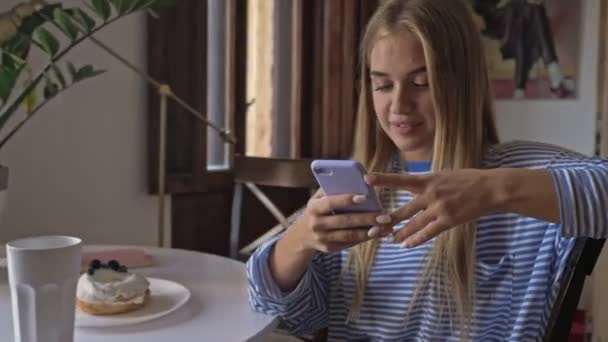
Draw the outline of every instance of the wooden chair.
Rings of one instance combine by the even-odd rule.
[[[290,189],[307,189],[312,196],[318,185],[309,166],[314,159],[291,159],[251,157],[236,155],[234,161],[235,183],[232,209],[230,243],[230,257],[245,261],[254,250],[266,241],[287,229],[299,214],[299,210],[289,215],[284,214],[260,188],[260,186],[266,186]],[[244,247],[239,249],[242,226],[241,217],[243,209],[243,202],[245,187],[249,190],[277,220],[278,224]],[[308,336],[290,336],[280,323],[277,332],[302,341],[324,341],[327,330],[325,329]]]
[[[249,157],[236,154],[234,162],[235,181],[231,219],[230,246],[230,257],[243,260],[264,242],[282,232],[292,223],[298,213],[284,214],[260,188],[260,186],[268,186],[289,189],[307,189],[311,192],[318,186],[309,166],[313,159],[291,159],[271,158]],[[243,205],[243,192],[246,187],[277,220],[278,224],[243,248],[239,248],[241,244],[241,232],[243,228],[241,220]]]
[[[571,327],[586,277],[591,274],[600,254],[605,240],[603,239],[577,238],[563,274],[560,287],[545,331],[544,341],[562,341],[567,342],[569,338]]]

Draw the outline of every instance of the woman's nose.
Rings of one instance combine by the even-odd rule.
[[[394,114],[407,114],[411,112],[415,106],[412,98],[408,94],[407,90],[402,87],[397,87],[394,93],[392,98],[390,111]]]

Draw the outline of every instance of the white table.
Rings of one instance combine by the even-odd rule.
[[[214,255],[174,249],[146,248],[146,250],[154,259],[155,263],[154,267],[136,269],[137,272],[147,276],[167,279],[181,283],[191,291],[192,295],[188,303],[173,313],[153,321],[122,327],[86,329],[76,328],[75,335],[75,342],[154,342],[219,341],[223,342],[240,341],[260,341],[276,327],[278,321],[275,317],[254,313],[249,307],[247,293],[247,281],[244,263]],[[0,268],[0,342],[13,341],[13,331],[9,288],[5,269]]]

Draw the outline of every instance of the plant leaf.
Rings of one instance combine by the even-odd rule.
[[[94,69],[92,65],[87,65],[80,68],[77,73],[74,82],[77,82],[89,77],[94,73]]]
[[[44,73],[45,85],[44,90],[43,88],[43,93],[45,100],[54,97],[59,91],[59,86],[52,81],[49,70],[48,71]]]
[[[48,19],[53,17],[54,10],[58,8],[62,8],[62,4],[50,4],[45,6],[36,12],[32,15],[23,19],[22,23],[19,27],[19,31],[27,36],[31,36],[34,31],[39,27],[48,21]]]
[[[67,63],[67,67],[70,74],[72,78],[72,82],[76,82],[75,80],[77,76],[78,71],[77,70],[73,63],[72,63],[68,61]]]
[[[9,68],[3,65],[0,65],[0,98],[2,102],[6,102],[11,93],[13,88],[16,83],[19,73],[21,69],[17,69]]]
[[[116,11],[118,15],[122,16],[122,15],[126,14],[131,6],[131,2],[127,0],[110,0]]]
[[[72,20],[71,16],[62,9],[57,7],[53,13],[53,17],[55,22],[56,22],[63,32],[65,34],[72,40],[74,40],[77,38],[79,30]]]
[[[22,34],[18,34],[16,35],[6,43],[3,45],[3,49],[23,59],[25,59],[30,45],[28,39]]]
[[[36,89],[34,88],[29,92],[25,98],[24,102],[24,106],[27,113],[30,114],[33,112],[37,105],[37,98]]]
[[[59,49],[59,43],[55,37],[47,30],[43,26],[36,28],[36,35],[40,43],[44,49],[49,55],[54,56]]]
[[[21,66],[28,63],[26,61],[18,55],[5,49],[0,48],[0,55],[2,63],[1,64],[6,67],[12,69],[17,69]]]
[[[91,0],[93,5],[89,7],[100,17],[105,21],[110,17],[111,13],[111,9],[110,5],[107,0]]]
[[[94,77],[105,72],[105,70],[94,70],[94,67],[91,65],[87,65],[82,67],[78,70],[74,79],[74,82],[78,82],[88,78]]]
[[[137,0],[132,10],[132,11],[136,11],[149,8],[157,2],[159,0]]]
[[[66,11],[80,24],[80,29],[87,33],[89,32],[95,27],[96,23],[87,13],[82,10],[78,8],[75,9]]]
[[[2,61],[1,65],[8,68],[12,69],[16,69],[20,66],[27,63],[28,62],[24,60],[18,56],[1,48],[0,49],[0,60]]]
[[[35,30],[47,22],[49,17],[50,19],[54,10],[63,6],[60,4],[50,4],[52,5],[47,5],[35,12],[31,16],[23,17],[20,25],[19,25],[17,34],[11,39],[3,44],[2,48],[10,52],[24,60],[26,60],[29,53]],[[6,65],[8,63],[2,63]]]
[[[13,92],[22,72],[29,65],[26,63],[21,63],[19,64],[6,62],[10,58],[5,58],[3,65],[0,65],[0,110],[6,103],[6,102],[10,97]],[[4,56],[6,57],[6,53]]]
[[[127,7],[126,12],[129,13],[135,11],[140,1],[141,0],[123,0],[127,3],[126,4],[125,6]]]
[[[51,81],[47,81],[47,82],[44,88],[43,93],[45,100],[47,100],[55,96],[56,96],[59,91],[59,87],[54,83]]]
[[[52,64],[51,67],[56,79],[57,79],[63,89],[65,89],[67,85],[66,80],[61,70],[56,64]]]

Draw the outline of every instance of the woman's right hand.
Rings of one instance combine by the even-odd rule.
[[[296,245],[300,251],[305,252],[319,251],[325,253],[332,253],[361,243],[371,239],[388,235],[393,232],[390,224],[390,217],[381,212],[369,213],[334,214],[334,211],[352,206],[365,201],[365,195],[345,195],[325,196],[319,191],[308,203],[302,215],[286,233]]]
[[[325,196],[319,191],[308,203],[302,215],[285,233],[276,243],[269,258],[269,268],[274,280],[282,291],[291,291],[298,283],[317,252],[332,253],[356,245],[371,239],[391,234],[390,217],[384,212],[347,214],[334,215],[334,211],[363,202],[365,197],[358,195]],[[376,218],[380,218],[379,223]]]

